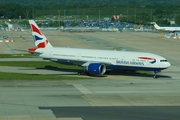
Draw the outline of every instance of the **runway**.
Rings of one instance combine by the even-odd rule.
[[[125,120],[144,119],[148,120],[161,119],[161,120],[166,119],[176,119],[180,118],[179,112],[178,111],[180,108],[180,107],[173,106],[163,106],[165,107],[159,106],[116,106],[103,106],[101,107],[40,107],[40,110],[46,110],[50,109],[57,118],[71,118],[71,117],[75,118],[80,117],[77,119],[90,120],[117,120],[121,119]]]
[[[28,120],[91,120],[102,119],[107,120],[128,119],[150,119],[164,120],[169,119],[180,119],[179,113],[180,109],[180,80],[179,82],[180,74],[180,53],[179,55],[180,47],[180,40],[163,39],[157,38],[163,33],[139,32],[128,32],[114,33],[108,32],[86,33],[68,33],[56,31],[51,31],[45,30],[43,32],[54,46],[87,48],[98,49],[107,49],[114,50],[127,49],[127,51],[139,51],[150,52],[161,55],[168,59],[172,66],[169,68],[161,72],[158,79],[153,79],[151,75],[135,74],[125,74],[118,71],[104,77],[90,77],[92,80],[63,80],[59,81],[49,80],[40,81],[32,80],[19,81],[15,80],[9,81],[0,81],[0,120],[11,120],[9,119]],[[12,32],[11,34],[14,38],[16,42],[12,43],[8,43],[10,50],[5,44],[0,44],[0,53],[13,54],[12,50],[17,54],[21,54],[26,52],[18,51],[19,49],[26,50],[30,47],[34,47],[32,37],[30,31],[25,32]],[[22,34],[22,38],[17,37]],[[53,73],[61,72],[60,70]],[[11,70],[7,68],[6,70]],[[31,71],[33,71],[32,67]]]

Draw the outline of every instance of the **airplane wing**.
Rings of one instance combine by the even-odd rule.
[[[70,60],[65,59],[61,59],[57,58],[58,59],[54,58],[42,58],[45,60],[49,60],[54,62],[66,64],[67,62],[67,64],[71,64],[74,65],[72,64],[82,66],[84,67],[90,65],[88,64],[98,63],[103,64],[107,66],[108,65],[114,65],[112,63],[108,62],[104,62],[94,61],[90,61],[78,60],[74,60],[68,59]]]
[[[111,63],[105,62],[92,61],[90,62],[86,62],[83,64],[81,65],[84,66],[88,66],[90,64],[95,63],[99,63],[107,65],[113,65]]]

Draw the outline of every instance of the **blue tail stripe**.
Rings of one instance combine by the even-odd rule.
[[[44,39],[39,37],[35,35],[34,35],[33,37],[35,42],[39,40],[40,40]]]

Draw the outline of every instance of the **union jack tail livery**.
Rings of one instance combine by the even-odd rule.
[[[35,43],[36,49],[41,48],[43,48],[52,47],[52,46],[49,42],[48,40],[44,35],[40,29],[37,25],[34,20],[29,20],[29,25],[30,23],[31,30],[33,37]]]

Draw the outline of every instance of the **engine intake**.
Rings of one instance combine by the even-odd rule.
[[[103,75],[106,71],[106,66],[104,64],[98,63],[93,63],[89,64],[86,68],[86,70],[90,73],[88,74],[95,75]]]

